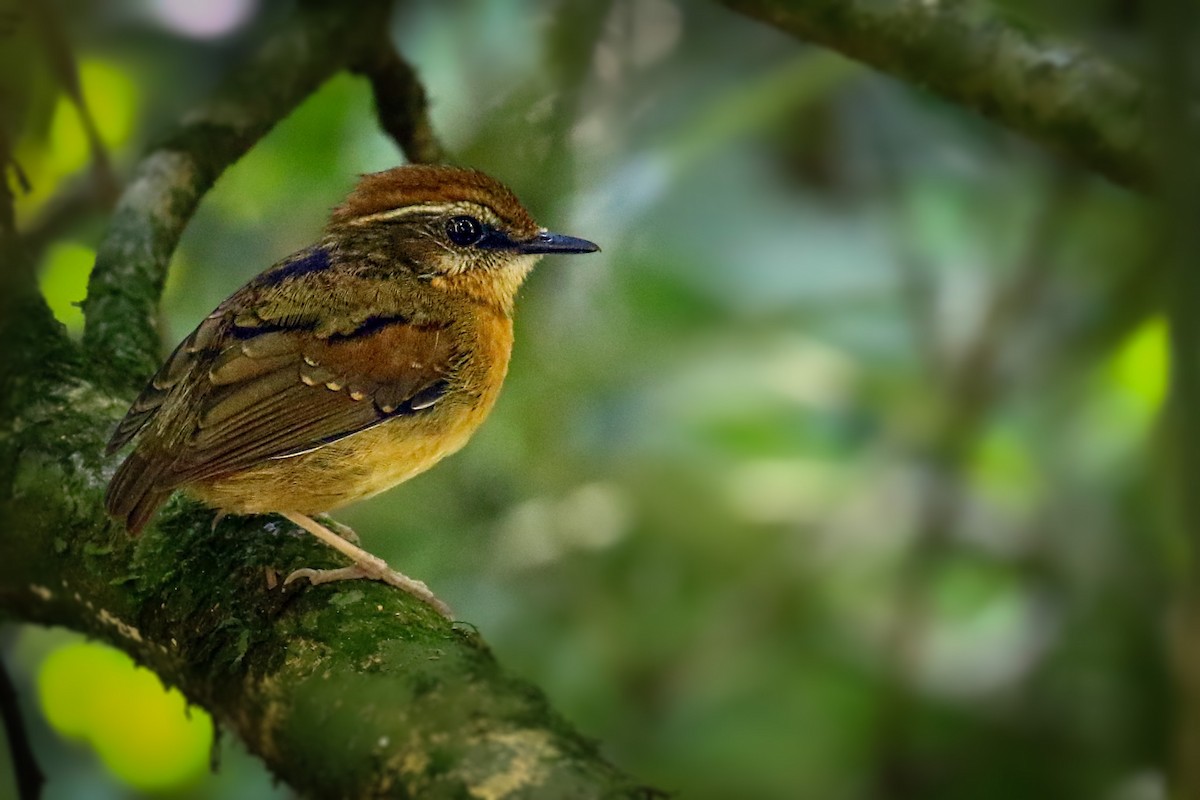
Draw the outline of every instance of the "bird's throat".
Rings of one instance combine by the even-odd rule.
[[[508,259],[504,265],[492,269],[476,268],[453,274],[440,275],[432,279],[430,283],[434,288],[466,296],[478,303],[491,307],[507,316],[511,316],[516,295],[520,287],[540,257],[535,254]]]

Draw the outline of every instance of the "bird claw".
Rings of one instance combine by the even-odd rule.
[[[310,568],[304,568],[296,569],[287,576],[283,582],[284,587],[297,580],[306,579],[313,585],[367,577],[365,573],[354,566],[335,569],[325,569],[321,570]]]
[[[345,540],[357,545],[361,545],[361,540],[355,531],[350,527],[335,520],[327,514],[322,514],[315,517],[321,524]]]
[[[345,580],[362,579],[376,580],[400,589],[429,605],[446,619],[453,620],[452,610],[431,591],[424,582],[409,577],[392,569],[383,560],[376,562],[358,562],[351,566],[333,569],[300,568],[295,570],[286,577],[282,584],[286,586],[297,580],[308,579],[313,586]]]

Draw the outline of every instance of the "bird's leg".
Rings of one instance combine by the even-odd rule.
[[[361,545],[360,539],[354,530],[348,526],[335,520],[327,514],[318,514],[315,518],[318,523],[338,535],[345,540],[355,545]]]
[[[447,619],[453,619],[452,613],[447,605],[433,594],[425,583],[408,577],[390,568],[386,562],[348,541],[309,517],[295,512],[280,512],[282,516],[348,557],[354,562],[353,566],[336,569],[322,570],[303,568],[293,571],[284,581],[285,585],[302,578],[308,578],[314,585],[342,580],[363,578],[381,581],[401,589],[425,602]]]

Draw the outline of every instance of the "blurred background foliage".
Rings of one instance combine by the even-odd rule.
[[[1167,377],[1155,223],[1147,205],[967,113],[710,4],[675,0],[521,0],[451,3],[399,2],[393,37],[427,83],[435,128],[457,159],[507,180],[546,226],[599,241],[604,252],[576,262],[547,260],[522,292],[512,372],[494,415],[468,448],[427,475],[340,514],[371,550],[427,582],[488,639],[505,665],[544,688],[554,704],[632,774],[689,798],[1164,798],[1171,704],[1164,643],[1166,592],[1181,557],[1163,529],[1153,448]],[[20,221],[40,253],[42,287],[57,316],[73,331],[106,214],[86,199],[96,178],[87,111],[119,181],[144,145],[193,104],[287,11],[287,4],[237,0],[58,1],[47,7],[79,70],[84,115],[43,42],[0,43],[7,129],[31,189],[18,198]],[[63,632],[25,628],[8,633],[3,652],[21,687],[51,798],[291,796],[233,742],[219,739],[209,773],[210,720],[122,656]],[[358,174],[398,164],[396,147],[378,131],[365,82],[345,75],[332,79],[225,175],[204,201],[175,256],[163,310],[166,348],[257,271],[309,242]],[[1044,4],[1007,0],[1006,11],[1136,60],[1138,3],[1102,0]]]

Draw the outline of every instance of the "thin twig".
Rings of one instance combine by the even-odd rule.
[[[0,663],[0,716],[3,722],[11,756],[20,800],[37,800],[41,797],[42,789],[45,783],[45,777],[33,752],[23,720],[15,687],[6,666]]]
[[[102,184],[98,182],[97,172],[93,170],[77,175],[58,190],[46,203],[32,220],[22,228],[21,234],[30,258],[34,263],[38,262],[42,254],[50,244],[68,232],[76,224],[90,215],[105,214],[111,210],[114,198],[110,197]]]
[[[899,148],[883,132],[886,128],[881,119],[873,119],[874,124],[866,126],[866,134],[873,142],[878,153],[880,190],[889,210],[889,224],[896,268],[899,297],[921,367],[929,381],[937,381],[942,377],[945,365],[941,349],[937,313],[937,288],[930,259],[920,250],[912,233],[913,221],[909,219],[904,201],[904,187]]]
[[[380,125],[396,142],[411,163],[438,163],[445,160],[446,152],[436,135],[430,122],[427,95],[413,68],[397,51],[386,34],[386,30],[381,29],[379,38],[369,57],[353,66],[354,71],[366,77],[371,84]]]
[[[959,476],[963,461],[978,441],[988,413],[1000,399],[1003,382],[999,381],[1000,361],[1006,345],[1037,304],[1051,272],[1052,256],[1064,229],[1064,216],[1072,211],[1081,181],[1077,171],[1059,171],[1046,199],[1046,205],[1010,273],[1011,277],[995,290],[981,320],[959,358],[952,363],[941,384],[946,399],[939,423],[926,442],[921,466],[923,482],[916,517],[916,535],[900,567],[893,613],[886,646],[900,675],[883,699],[876,737],[876,790],[879,797],[905,797],[923,794],[927,777],[910,758],[904,734],[913,701],[910,688],[928,620],[928,576],[959,521],[964,498]]]
[[[55,3],[38,0],[23,0],[26,10],[36,22],[52,70],[64,92],[76,108],[88,146],[92,164],[91,171],[95,189],[108,208],[115,202],[118,194],[118,183],[105,145],[101,137],[93,114],[82,88],[77,60],[71,47]]]

